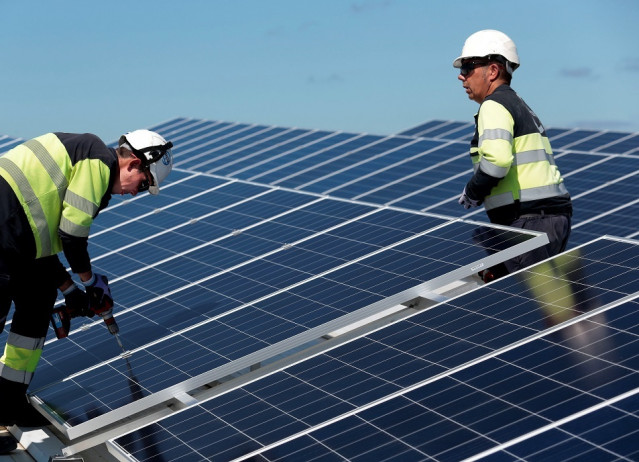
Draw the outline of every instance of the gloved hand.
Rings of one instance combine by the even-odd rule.
[[[94,272],[90,280],[83,282],[85,286],[90,308],[94,313],[102,317],[110,333],[115,334],[119,333],[119,328],[113,316],[113,300],[106,276]]]
[[[91,280],[83,281],[89,301],[89,307],[94,313],[103,317],[104,318],[108,311],[108,315],[112,315],[113,300],[109,286],[107,277],[101,274],[93,273]]]
[[[466,192],[466,188],[465,187],[458,201],[458,203],[464,207],[465,209],[469,209],[472,207],[477,207],[481,205],[482,201],[480,200],[471,199],[467,194]]]
[[[61,292],[64,296],[67,310],[71,318],[81,316],[94,317],[94,312],[89,307],[89,298],[86,293],[79,288],[74,282],[73,284],[63,291]]]

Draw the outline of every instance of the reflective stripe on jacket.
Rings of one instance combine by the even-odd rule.
[[[97,136],[89,134],[77,135],[48,133],[17,146],[0,157],[0,174],[11,187],[23,207],[33,233],[36,249],[36,258],[52,255],[62,251],[62,244],[59,235],[59,230],[75,238],[87,239],[93,219],[110,198],[110,189],[112,185],[111,172],[117,166],[117,158]],[[63,143],[62,139],[71,141]]]
[[[476,126],[475,135],[471,143],[471,156],[475,173],[469,184],[469,190],[476,192],[475,198],[482,200],[487,211],[519,202],[537,201],[558,196],[567,196],[568,192],[555,162],[549,140],[541,123],[535,114],[517,94],[507,85],[501,85],[482,103],[476,117]]]

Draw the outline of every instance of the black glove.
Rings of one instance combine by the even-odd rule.
[[[107,277],[101,274],[93,273],[92,278],[88,281],[83,282],[86,290],[86,294],[89,299],[89,307],[94,313],[103,317],[108,312],[109,316],[112,314],[113,300],[109,286]]]
[[[93,311],[89,307],[89,298],[85,292],[82,291],[75,283],[61,293],[64,295],[67,311],[71,318],[80,316],[93,317],[94,315]]]

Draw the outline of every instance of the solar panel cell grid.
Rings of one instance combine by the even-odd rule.
[[[329,136],[321,139],[317,141],[282,154],[253,164],[250,168],[245,168],[238,171],[238,177],[253,181],[257,181],[268,184],[275,180],[285,177],[295,169],[294,165],[305,160],[313,158],[313,156],[327,149],[336,147],[361,137],[360,135],[345,133],[334,133]]]
[[[229,329],[254,343],[252,339],[260,339],[261,345],[279,342],[299,333],[418,284],[429,278],[429,274],[451,271],[459,266],[477,259],[472,250],[476,244],[472,231],[477,227],[455,222],[450,229],[442,228],[416,238],[421,244],[409,242],[363,260],[359,263],[352,263],[298,287],[293,286],[313,275],[293,268],[274,264],[264,258],[245,265],[236,271],[221,273],[196,285],[224,296],[222,304],[215,304],[207,311],[184,312],[178,305],[174,311],[177,319],[199,319],[200,314],[211,317],[218,316],[218,320],[211,318],[206,325],[184,331],[180,335],[188,338],[200,331],[209,329],[209,324],[220,328],[219,337],[224,338]],[[149,293],[143,289],[144,281],[153,280],[166,291],[191,292],[196,286],[179,287],[186,282],[172,274],[185,274],[186,269],[161,271],[149,269],[118,282],[112,286],[130,306],[141,305],[134,311],[121,314],[122,326],[136,325],[135,331],[141,333],[132,339],[122,336],[129,348],[141,346],[174,330],[171,317],[155,316],[155,304],[146,302],[162,295],[163,305],[174,298],[170,293],[161,294]],[[331,231],[331,234],[360,249],[361,255],[386,245],[391,245],[413,234],[386,226],[375,225],[371,223],[354,223]],[[58,402],[58,385],[54,384],[37,394],[54,409],[61,409],[75,422],[82,418],[74,414],[78,408],[73,401]],[[431,252],[439,244],[450,248],[462,235],[468,240],[467,251],[447,252],[449,264],[432,265],[439,256]],[[85,388],[83,374],[73,379],[79,397],[91,392]],[[239,304],[252,303],[238,311],[225,313],[229,300],[238,300]],[[43,365],[39,374],[42,384],[47,378],[47,367]],[[163,376],[180,378],[169,371],[172,366],[167,364]],[[109,403],[102,398],[103,405],[112,410],[121,403]],[[433,223],[431,217],[421,225],[430,227]],[[89,341],[80,336],[74,337],[74,342]],[[282,294],[273,296],[274,290],[287,289]],[[302,297],[302,301],[288,298],[290,294]],[[412,271],[415,277],[403,275],[403,271]],[[60,371],[56,368],[52,375],[57,379]],[[130,360],[134,367],[137,360],[135,354]],[[405,221],[413,230],[417,224]],[[150,382],[145,388],[157,390]],[[394,256],[387,258],[382,254],[389,252]],[[158,347],[151,345],[148,351],[152,352]],[[215,261],[205,255],[203,261]],[[240,357],[246,354],[246,348],[242,348]],[[362,241],[369,241],[368,246],[362,247]],[[112,367],[109,363],[101,367],[108,369]],[[308,260],[315,260],[314,251]],[[479,247],[478,252],[483,255],[484,249]],[[256,301],[268,295],[268,300]],[[313,239],[306,242],[312,247]],[[306,248],[303,242],[299,249]],[[339,255],[339,248],[333,250]]]
[[[95,270],[108,275],[117,301],[116,314],[126,348],[135,352],[126,362],[100,320],[76,319],[71,337],[55,342],[50,334],[32,389],[73,428],[193,377],[208,374],[347,314],[455,270],[529,238],[513,232],[490,238],[495,229],[451,221],[456,216],[486,221],[483,210],[464,211],[456,201],[472,171],[467,152],[474,124],[435,119],[391,137],[178,118],[151,127],[174,142],[175,169],[158,196],[116,197],[96,221],[89,244]],[[637,295],[639,252],[633,242],[594,239],[604,234],[637,237],[639,200],[633,195],[639,166],[639,134],[551,127],[547,132],[575,206],[570,248],[591,242],[533,270],[502,280],[261,379],[114,440],[138,460],[227,460],[257,451],[254,460],[456,460],[475,456],[493,460],[535,459],[565,454],[579,458],[632,459],[638,454],[636,409],[638,301],[619,300]],[[574,319],[578,314],[591,317],[533,340],[526,338]],[[373,207],[382,204],[444,215],[440,218]],[[0,152],[24,140],[0,137]],[[593,310],[609,304],[605,311],[593,315]]]
[[[586,284],[587,279],[601,279],[605,267],[620,265],[631,270],[637,266],[637,256],[625,255],[623,251],[633,246],[605,242],[580,251],[579,269],[575,267],[575,255],[553,269],[565,275],[566,280],[547,277],[550,269],[543,265],[523,278],[504,280],[493,285],[489,297],[478,298],[476,293],[460,297],[450,304],[444,304],[265,378],[202,404],[215,426],[225,424],[245,437],[238,449],[250,451],[255,441],[267,445],[367,404],[442,373],[450,375],[392,399],[393,429],[388,428],[386,406],[380,404],[348,418],[354,433],[340,434],[338,440],[352,442],[366,436],[358,422],[363,420],[371,431],[388,435],[406,447],[394,454],[413,454],[419,460],[427,455],[443,460],[458,460],[596,404],[626,389],[625,377],[636,377],[636,371],[597,356],[604,355],[623,339],[616,335],[629,320],[627,307],[620,306],[520,346],[454,374],[448,373],[491,351],[497,351],[580,313],[589,312],[623,295]],[[333,446],[332,431],[342,428],[338,423],[310,434],[317,442],[306,453],[294,452],[305,460],[316,453],[315,446],[327,447],[347,460],[369,453],[370,448]],[[211,442],[204,456],[214,458],[229,448],[224,444]],[[545,302],[525,297],[532,287],[553,295]],[[570,287],[581,295],[566,306],[563,294]],[[605,277],[598,283],[616,291],[625,283],[613,283]],[[289,429],[285,435],[270,430],[281,425]],[[411,421],[407,408],[414,408],[417,421]],[[635,279],[628,291],[636,291],[639,287]],[[606,254],[605,261],[595,261],[596,256]],[[176,416],[166,419],[167,425],[181,417]],[[264,460],[277,460],[266,451]],[[282,456],[282,448],[275,448],[274,453]],[[629,326],[636,330],[636,316]],[[382,435],[373,442],[385,441]]]

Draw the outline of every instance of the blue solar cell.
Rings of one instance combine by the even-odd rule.
[[[397,188],[396,182],[400,182],[405,178],[418,175],[420,171],[424,170],[440,162],[446,162],[450,161],[452,156],[458,154],[442,144],[437,142],[424,140],[408,148],[416,152],[412,155],[406,157],[406,161],[400,159],[402,162],[395,166],[388,166],[391,168],[386,168],[380,169],[379,173],[373,174],[354,182],[341,187],[331,192],[331,194],[349,198],[360,197],[366,197],[365,192],[371,191],[389,184],[393,182],[393,187],[387,188],[393,191]]]
[[[432,128],[426,132],[422,132],[419,136],[426,136],[430,138],[444,138],[451,139],[448,133],[454,133],[460,130],[464,130],[464,136],[466,136],[470,133],[472,135],[474,128],[471,123],[465,122],[450,122],[450,123],[437,127]]]
[[[569,149],[579,151],[598,151],[606,148],[610,145],[612,145],[624,139],[628,138],[628,134],[620,132],[601,132],[595,136],[587,139],[579,143],[571,144]],[[622,152],[613,150],[612,152],[624,153]]]
[[[444,121],[440,120],[432,120],[419,125],[410,129],[398,133],[398,135],[407,136],[418,136],[422,133],[426,133],[434,128],[448,123]]]
[[[198,169],[212,173],[224,175],[226,166],[232,167],[235,161],[244,159],[262,151],[270,149],[282,143],[288,143],[308,132],[307,130],[291,129],[272,128],[250,138],[236,145],[234,144],[216,151],[215,159],[202,159],[197,165]]]
[[[573,130],[569,131],[561,136],[556,136],[551,139],[551,145],[554,150],[562,149],[565,147],[569,148],[573,143],[576,144],[587,138],[595,136],[599,133],[594,130]]]
[[[217,175],[223,175],[241,178],[247,178],[251,175],[238,175],[236,172],[253,167],[256,163],[278,157],[290,151],[297,150],[319,139],[327,136],[328,132],[318,132],[299,130],[294,130],[279,138],[271,140],[263,146],[253,146],[248,152],[242,151],[234,154],[234,159],[219,167],[208,170]]]
[[[377,143],[370,145],[364,150],[351,151],[347,156],[334,159],[297,176],[293,184],[306,190],[320,193],[335,186],[375,170],[376,166],[370,161],[379,156],[389,155],[392,163],[393,158],[392,154],[397,149],[403,146],[414,143],[415,139],[395,137],[384,139]],[[287,186],[293,183],[288,179]],[[308,182],[311,184],[303,184]]]
[[[289,175],[297,169],[295,165],[306,160],[323,151],[354,140],[360,136],[347,133],[334,133],[331,137],[324,138],[306,147],[303,147],[285,155],[274,159],[270,159],[262,164],[256,165],[251,169],[243,172],[242,176],[252,181],[258,181],[262,183],[270,183],[283,178]]]
[[[303,184],[320,176],[331,172],[332,170],[325,167],[328,164],[349,155],[353,152],[361,151],[364,146],[375,145],[385,138],[377,136],[367,135],[363,135],[331,148],[320,151],[311,157],[303,159],[279,171],[282,175],[278,180],[269,182],[272,184],[285,187],[294,188]]]
[[[265,137],[265,133],[269,133],[273,129],[263,126],[238,124],[229,126],[218,133],[211,134],[209,139],[198,139],[190,149],[179,150],[174,151],[174,166],[182,168],[193,168],[203,161],[214,160],[221,156],[223,156],[235,146],[241,146],[247,142]]]
[[[414,157],[422,153],[425,149],[425,144],[429,144],[431,149],[436,142],[417,141],[409,139],[407,143],[397,147],[393,147],[380,154],[376,154],[374,148],[368,153],[371,155],[359,160],[355,159],[351,159],[352,162],[347,166],[340,169],[336,169],[333,174],[325,178],[321,178],[305,189],[319,191],[326,193],[333,192],[335,189],[367,176],[403,161]]]

